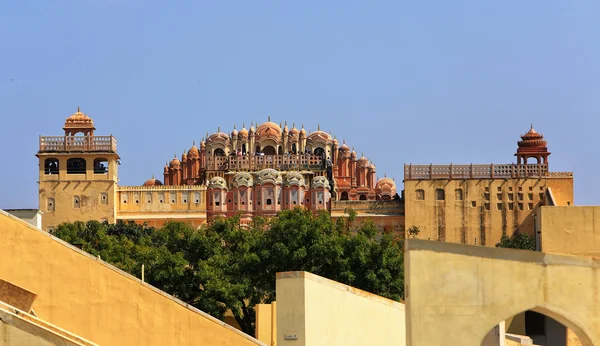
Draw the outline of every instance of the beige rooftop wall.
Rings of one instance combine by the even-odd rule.
[[[264,345],[258,341],[210,316],[95,258],[33,227],[18,219],[0,211],[0,278],[37,294],[33,309],[39,318],[101,345]]]
[[[404,304],[375,295],[307,272],[286,272],[277,274],[276,290],[277,298],[277,344],[289,346],[317,346],[386,345],[405,345],[405,317]]]
[[[555,206],[551,207],[541,207],[536,218],[537,228],[540,232],[541,248],[543,252],[561,253],[588,256],[600,256],[600,207],[596,206]]]
[[[526,310],[533,310],[551,317],[571,329],[578,335],[582,345],[600,345],[600,297],[599,262],[592,258],[549,254],[530,251],[484,247],[411,239],[406,241],[405,272],[407,319],[407,344],[413,346],[448,345],[479,346],[487,333],[498,323]]]

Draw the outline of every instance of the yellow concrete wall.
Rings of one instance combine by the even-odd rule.
[[[594,258],[550,254],[530,251],[483,247],[410,239],[406,243],[405,270],[407,321],[407,341],[410,346],[449,345],[480,346],[485,335],[498,323],[524,311],[531,310],[544,314],[573,330],[581,341],[582,346],[600,345],[600,282],[597,278],[600,274],[600,264]]]
[[[414,225],[421,227],[421,233],[417,238],[428,240],[439,240],[456,243],[493,246],[499,242],[503,232],[510,236],[517,230],[529,234],[534,235],[534,221],[532,213],[545,199],[546,188],[551,187],[558,204],[573,203],[573,178],[519,179],[483,179],[463,180],[435,179],[405,180],[405,230]],[[436,200],[435,189],[443,189],[445,193],[445,200],[441,201]],[[425,200],[418,200],[416,194],[419,189],[424,190]],[[456,191],[462,189],[462,200],[458,200]]]
[[[556,206],[565,206],[574,205],[574,193],[573,178],[550,178],[546,180],[546,185],[550,188],[555,199]]]
[[[0,216],[0,249],[3,259],[0,263],[0,277],[30,291],[36,292],[38,296],[33,308],[38,316],[43,319],[101,345],[256,345],[262,343],[209,316],[113,267],[88,255],[81,251],[1,211]]]
[[[39,209],[43,212],[42,229],[46,231],[65,222],[96,220],[100,221],[104,219],[111,223],[115,221],[116,212],[115,207],[117,172],[116,154],[85,154],[77,155],[51,154],[40,155],[39,172]],[[86,159],[86,174],[66,174],[67,160],[73,157],[78,157]],[[44,171],[44,161],[48,158],[55,158],[59,160],[59,174],[46,175]],[[93,163],[94,159],[100,157],[109,159],[107,174],[94,174]],[[54,211],[48,210],[48,198],[54,198]],[[80,200],[80,206],[75,208],[74,201],[76,195]],[[107,197],[106,203],[101,199],[104,192]]]
[[[331,200],[331,217],[334,221],[341,217],[347,217],[348,215],[344,212],[346,208],[350,208],[357,213],[355,222],[358,224],[364,220],[371,219],[377,226],[382,227],[393,226],[397,231],[402,232],[404,231],[404,222],[405,218],[404,213],[404,203],[401,201],[337,201]]]
[[[271,304],[257,304],[255,307],[256,318],[255,333],[256,338],[267,345],[272,346],[277,346],[276,317],[276,302],[272,302]]]
[[[206,222],[207,215],[206,210],[206,187],[197,185],[183,186],[166,186],[121,186],[117,188],[117,196],[116,200],[117,206],[117,219],[124,220],[132,220],[141,223],[146,222],[149,226],[159,227],[169,220],[173,220],[187,222],[196,227]],[[199,199],[195,200],[195,194],[198,194]]]
[[[277,274],[276,290],[277,298],[277,341],[279,345],[308,345],[312,346],[325,345],[329,346],[344,345],[405,345],[405,313],[403,304],[306,272],[286,272]],[[297,335],[297,340],[285,340],[292,334]]]
[[[590,256],[600,256],[600,207],[574,206],[568,207],[544,207],[540,208],[537,218],[539,225],[541,245],[542,251],[546,252]]]

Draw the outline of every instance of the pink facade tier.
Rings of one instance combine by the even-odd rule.
[[[364,155],[360,157],[344,143],[340,146],[337,140],[328,133],[320,130],[308,133],[303,126],[299,131],[294,124],[290,130],[286,124],[282,127],[269,120],[256,128],[251,124],[250,129],[243,127],[239,132],[234,128],[230,134],[219,131],[203,138],[198,149],[195,144],[179,158],[175,157],[164,166],[164,185],[207,185],[207,211],[209,215],[230,215],[241,213],[249,218],[254,215],[274,216],[278,211],[301,206],[310,210],[330,210],[330,201],[357,200],[390,200],[397,198],[395,182],[390,177],[377,180],[375,166]]]

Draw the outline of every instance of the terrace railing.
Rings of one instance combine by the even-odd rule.
[[[40,136],[39,141],[39,151],[42,152],[89,151],[116,152],[116,138],[112,136]]]
[[[572,172],[548,172],[548,164],[484,164],[454,165],[455,164],[446,165],[422,165],[404,164],[404,180],[425,179],[484,179],[503,178],[526,177],[542,177],[546,176],[553,177],[572,177]]]
[[[269,168],[280,170],[322,170],[326,168],[326,161],[319,155],[279,155],[249,156],[243,155],[237,156],[220,156],[208,157],[206,170],[216,170],[225,171],[229,170],[240,171],[254,171]]]

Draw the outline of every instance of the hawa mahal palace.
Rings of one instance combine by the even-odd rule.
[[[119,186],[118,181],[119,156],[115,137],[96,135],[94,121],[79,110],[65,120],[63,136],[40,136],[37,156],[39,160],[39,205],[43,215],[43,229],[51,232],[62,222],[94,220],[112,223],[121,220],[160,226],[169,220],[184,221],[198,227],[214,216],[231,216],[239,214],[243,223],[249,222],[253,216],[273,217],[280,211],[300,207],[314,211],[327,210],[333,219],[343,216],[349,208],[356,212],[357,220],[370,219],[380,226],[390,226],[399,231],[414,225],[421,228],[421,238],[493,246],[503,234],[511,235],[516,232],[535,233],[534,210],[541,205],[571,205],[573,201],[573,173],[549,171],[547,142],[532,128],[520,138],[516,154],[517,162],[512,164],[454,165],[404,165],[404,190],[398,190],[394,180],[386,177],[377,178],[375,165],[367,158],[320,129],[309,133],[304,128],[271,122],[256,124],[226,133],[220,130],[203,138],[198,146],[194,144],[188,151],[166,163],[162,181],[153,177],[139,186]]]

